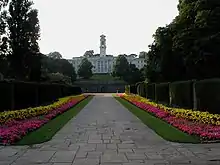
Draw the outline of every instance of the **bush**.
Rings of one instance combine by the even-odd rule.
[[[40,85],[39,83],[38,90],[39,105],[51,104],[50,103],[55,101],[59,98],[62,97],[61,90],[61,85],[54,84],[50,83],[41,83]]]
[[[34,107],[38,105],[38,95],[37,97],[36,93],[38,89],[37,88],[37,83],[23,82],[15,81],[14,83],[13,81],[14,89],[14,109],[21,109],[29,107]]]
[[[10,98],[13,98],[13,84],[9,82],[5,81],[0,81],[0,98],[1,102],[0,107],[0,112],[4,110],[12,109],[14,105],[13,100]]]
[[[170,89],[171,101],[171,105],[175,106],[189,109],[193,109],[193,81],[189,80],[191,81],[186,81],[174,82],[170,84]]]
[[[170,101],[168,100],[170,100],[169,95],[169,83],[159,83],[161,84],[156,84],[155,95],[155,101],[157,102],[169,104]]]
[[[3,74],[0,72],[0,80],[1,82],[4,78]]]
[[[147,84],[146,87],[146,97],[151,100],[155,100],[155,84],[154,83],[152,84]]]
[[[195,87],[197,103],[197,109],[203,111],[208,111],[211,113],[220,113],[220,79],[206,79],[208,80],[204,80],[196,82]]]
[[[136,85],[130,85],[130,93],[135,94],[137,94],[137,89]]]
[[[49,73],[48,76],[49,82],[56,83],[60,83],[69,84],[73,83],[71,81],[71,78],[62,74],[63,73]]]
[[[146,91],[145,86],[146,88],[145,83],[146,82],[140,82],[136,84],[137,86],[137,91],[138,95],[143,96],[141,97],[146,97]]]
[[[130,93],[130,85],[125,85],[125,93],[128,94]]]
[[[51,83],[35,83],[31,82],[11,81],[0,81],[0,97],[1,101],[0,108],[0,113],[1,111],[10,110],[15,110],[29,107],[33,107],[43,105],[49,104],[55,101],[59,98],[68,96],[73,95],[77,95],[82,93],[82,91],[80,87],[67,85]]]

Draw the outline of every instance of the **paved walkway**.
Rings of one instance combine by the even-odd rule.
[[[56,134],[52,140],[46,143],[32,146],[4,147],[0,147],[0,165],[32,165],[36,164],[49,165],[127,165],[154,165],[175,164],[173,165],[194,164],[202,165],[205,164],[220,164],[216,159],[220,159],[220,144],[203,144],[205,145],[181,144],[168,142],[164,140],[143,124],[134,116],[114,99],[110,94],[96,95],[93,100],[73,119],[60,131]]]

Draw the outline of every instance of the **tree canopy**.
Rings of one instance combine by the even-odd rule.
[[[113,71],[113,75],[116,77],[120,77],[122,80],[124,75],[125,76],[128,72],[129,68],[129,64],[125,56],[126,55],[119,55],[116,60],[116,61]]]
[[[27,0],[11,0],[9,4],[9,10],[8,15],[6,20],[9,33],[9,47],[11,51],[8,58],[10,65],[11,70],[11,74],[14,78],[22,80],[32,80],[36,81],[40,79],[40,74],[41,76],[40,70],[41,66],[40,61],[40,54],[39,49],[38,42],[40,35],[40,29],[38,17],[38,11],[32,8],[34,2]]]
[[[134,64],[129,64],[127,60],[125,55],[119,55],[116,60],[116,64],[115,64],[113,72],[113,76],[118,77],[119,77],[123,80],[129,84],[134,84],[140,81],[142,81],[144,80],[144,76],[142,71],[137,68],[136,67]]]
[[[62,59],[62,56],[59,52],[55,51],[50,53],[49,52],[48,57],[55,59]]]
[[[129,84],[136,84],[136,83],[144,80],[144,76],[141,71],[142,70],[140,70],[133,64],[129,64],[129,68],[127,72],[123,77],[124,81],[128,83]]]
[[[91,62],[86,58],[84,58],[81,62],[80,67],[79,65],[78,73],[79,77],[81,77],[85,79],[90,79],[88,78],[92,77],[93,74],[92,71],[93,66]]]
[[[83,56],[86,57],[90,57],[94,56],[94,51],[93,50],[89,50],[85,52]]]
[[[153,36],[155,41],[149,46],[150,49],[146,56],[147,66],[145,73],[147,77],[148,81],[152,82],[175,81],[193,79],[200,79],[216,77],[220,77],[220,57],[219,55],[220,51],[219,47],[220,41],[220,22],[218,21],[220,18],[220,1],[212,0],[179,0],[178,11],[179,9],[179,15],[168,25],[164,27],[159,27]]]
[[[8,51],[8,40],[6,32],[7,24],[7,12],[6,7],[8,4],[8,0],[0,0],[0,73],[3,73],[1,74],[6,75],[8,70],[8,63],[7,59]]]
[[[76,79],[76,75],[75,68],[65,59],[56,59],[55,57],[55,59],[51,57],[44,55],[42,57],[42,62],[41,60],[42,65],[42,69],[45,77],[46,76],[49,74],[56,73],[62,74],[62,75],[70,77],[72,84]]]

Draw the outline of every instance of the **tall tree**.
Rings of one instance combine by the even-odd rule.
[[[186,68],[186,73],[189,79],[195,78],[196,79],[201,79],[215,77],[220,77],[220,64],[219,66],[220,58],[219,54],[220,52],[219,48],[220,40],[220,31],[219,33],[220,24],[218,20],[220,19],[220,1],[211,0],[207,0],[185,1],[181,0],[179,6],[179,13],[180,13],[176,19],[177,34],[174,38],[174,51],[177,52],[182,53],[184,57]]]
[[[148,76],[148,80],[155,82],[156,81],[175,81],[191,79],[200,79],[216,77],[220,77],[220,57],[219,55],[220,51],[219,47],[220,43],[220,22],[218,21],[220,18],[220,1],[212,0],[179,0],[178,11],[179,9],[179,14],[168,26],[164,27],[159,27],[156,32],[154,36],[154,43],[152,44],[147,57],[147,64],[146,75]],[[157,71],[154,69],[157,68]]]
[[[7,21],[9,28],[9,36],[10,42],[11,54],[9,58],[10,64],[12,71],[12,75],[17,79],[26,80],[30,80],[33,76],[35,80],[40,78],[40,55],[39,51],[38,40],[40,36],[40,29],[38,17],[38,11],[32,8],[33,2],[28,0],[11,0],[9,7],[9,15]]]
[[[8,40],[6,32],[7,24],[6,20],[7,18],[7,10],[4,8],[7,6],[8,2],[8,0],[0,0],[0,72],[4,74],[6,74],[6,73],[8,69],[7,55],[8,53]]]
[[[125,56],[126,55],[119,55],[116,60],[116,61],[113,71],[113,75],[117,77],[120,77],[122,80],[123,78],[128,72],[129,68],[129,64]]]
[[[83,56],[86,57],[90,57],[94,56],[94,51],[93,50],[89,50],[85,52]]]
[[[139,53],[139,58],[145,58],[147,54],[147,52],[143,51]]]
[[[77,75],[76,76],[75,68],[71,65],[73,64],[69,63],[66,59],[57,59],[51,58],[47,56],[43,55],[42,57],[41,64],[42,62],[42,67],[44,75],[45,76],[49,75],[47,74],[56,73],[60,73],[71,78],[71,82],[73,83],[76,79]]]
[[[159,49],[155,42],[153,44],[149,45],[149,49],[150,49],[145,58],[146,61],[145,76],[148,82],[157,82],[161,81],[161,69],[160,62]]]
[[[62,56],[59,52],[55,51],[56,52],[52,52],[48,54],[48,57],[55,59],[62,59]]]
[[[123,77],[123,80],[129,84],[136,84],[136,83],[144,80],[144,76],[141,71],[142,70],[140,70],[133,64],[129,64],[129,68],[127,72]]]
[[[92,77],[93,74],[92,71],[93,66],[91,62],[86,58],[84,58],[81,63],[78,70],[78,75],[83,78],[86,79],[90,79],[88,78]]]

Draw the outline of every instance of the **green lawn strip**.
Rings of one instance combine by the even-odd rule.
[[[23,137],[20,141],[19,141],[14,145],[27,145],[38,144],[51,140],[54,135],[71,119],[79,113],[81,109],[83,109],[89,102],[93,97],[94,96],[89,96],[89,97],[85,99],[79,103],[75,106],[71,108],[67,111],[53,119],[35,131],[32,132]]]
[[[185,143],[201,143],[199,137],[193,136],[183,132],[169,124],[162,120],[139,108],[125,100],[119,97],[115,96],[114,96],[117,101],[118,101],[131,112],[135,115],[145,124],[159,135],[166,140],[174,142]]]
[[[107,75],[93,75],[91,78],[91,79],[96,80],[114,80],[114,77],[110,76],[112,75],[105,74]]]

